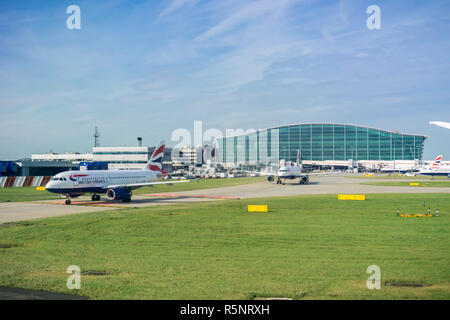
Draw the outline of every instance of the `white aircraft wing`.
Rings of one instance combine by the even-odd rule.
[[[308,176],[321,175],[336,174],[340,172],[302,172],[300,173],[296,173],[300,176]],[[259,175],[266,176],[275,176],[275,177],[279,176],[278,172],[262,172],[248,171],[246,172],[253,173],[258,173]]]
[[[449,129],[450,129],[450,124],[449,122],[437,121],[432,121],[428,123],[430,123],[430,124],[442,127]]]
[[[305,173],[303,174],[312,175],[330,175],[339,174],[343,172],[337,172],[331,171],[329,172],[315,172]]]
[[[278,176],[278,172],[255,172],[253,173],[258,173],[259,175],[268,176]]]
[[[164,184],[170,185],[176,183],[185,183],[190,182],[190,180],[186,180],[180,181],[182,180],[179,180],[175,181],[160,181],[156,182],[140,183],[126,184],[110,185],[105,188],[111,189],[109,188],[139,188],[139,187],[155,185]]]

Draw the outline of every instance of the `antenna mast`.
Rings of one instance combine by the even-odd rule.
[[[100,146],[99,141],[100,134],[98,130],[97,126],[95,126],[94,133],[93,138],[94,136],[94,147],[98,147]]]

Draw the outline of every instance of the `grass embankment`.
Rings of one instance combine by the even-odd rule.
[[[249,177],[247,178],[238,178],[216,179],[207,179],[193,180],[188,183],[176,183],[172,185],[156,185],[152,187],[148,186],[133,190],[133,194],[157,193],[164,192],[172,192],[213,188],[237,185],[266,181],[264,177]],[[36,187],[24,187],[20,188],[0,188],[0,202],[12,202],[29,201],[42,200],[59,199],[61,196],[45,191],[39,191],[34,188]]]
[[[0,244],[13,247],[0,250],[0,285],[78,294],[95,299],[251,299],[256,296],[284,297],[314,299],[450,299],[450,253],[448,249],[450,229],[450,194],[370,194],[365,201],[338,201],[335,195],[324,195],[246,200],[233,200],[108,211],[43,219],[0,228]],[[82,275],[81,290],[70,291],[66,287],[68,265],[79,265],[82,271],[107,271],[109,275],[104,276]],[[433,209],[437,200],[440,204],[440,217],[403,219],[394,214],[398,206],[402,212],[415,213],[423,212],[423,201]],[[378,290],[367,290],[367,267],[371,265],[378,265],[381,269],[382,288]],[[269,204],[271,213],[247,213],[247,204]],[[418,288],[384,286],[385,282],[426,283],[428,287]]]

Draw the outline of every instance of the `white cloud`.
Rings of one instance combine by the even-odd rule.
[[[265,17],[263,16],[268,15],[273,15],[283,9],[297,1],[291,0],[280,0],[276,1],[270,0],[261,0],[257,1],[254,1],[240,8],[234,13],[201,35],[196,39],[200,40],[204,40],[220,35],[233,29],[240,25],[253,19]]]
[[[160,17],[171,14],[172,13],[183,7],[187,6],[191,6],[191,7],[198,3],[201,0],[172,0],[170,4],[159,14]]]

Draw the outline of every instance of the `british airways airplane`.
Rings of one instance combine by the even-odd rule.
[[[441,165],[442,155],[439,155],[435,160],[431,166],[426,167],[419,171],[420,175],[439,176],[448,176],[450,179],[450,166],[443,166]]]
[[[132,190],[143,186],[189,182],[189,180],[181,181],[170,181],[164,182],[158,181],[168,173],[162,170],[162,162],[165,146],[162,142],[154,151],[145,168],[141,170],[100,170],[78,171],[68,171],[57,174],[49,181],[45,187],[47,191],[60,194],[66,196],[66,206],[71,204],[70,198],[78,197],[86,193],[92,193],[92,201],[100,201],[100,194],[106,194],[109,200],[121,200],[126,203],[131,201]]]
[[[277,184],[285,184],[287,179],[292,180],[299,179],[299,184],[305,184],[309,183],[310,179],[309,180],[309,175],[303,172],[303,167],[300,158],[300,152],[298,149],[297,156],[297,160],[295,164],[287,165],[280,166],[280,167],[276,173],[264,172],[259,172],[260,175],[264,175],[268,176],[267,181],[273,182],[277,176]]]

